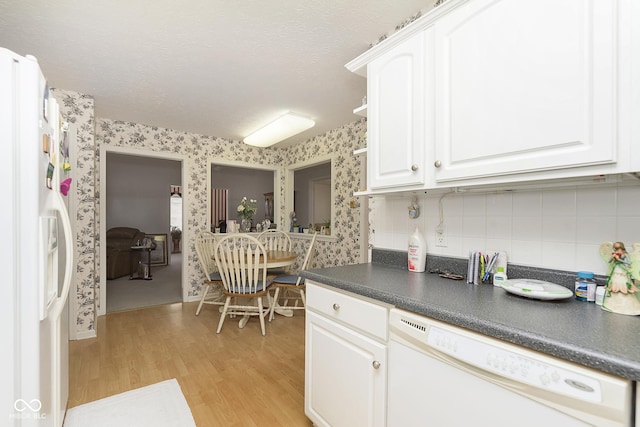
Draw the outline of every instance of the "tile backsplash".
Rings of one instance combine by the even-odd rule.
[[[378,248],[393,249],[406,251],[409,236],[417,224],[427,240],[428,254],[466,258],[470,250],[493,251],[502,250],[508,253],[509,262],[521,265],[570,271],[588,270],[598,274],[607,274],[607,264],[599,257],[599,245],[606,241],[623,241],[630,252],[634,243],[640,243],[640,183],[554,189],[476,193],[448,193],[444,195],[424,195],[417,198],[422,212],[418,219],[409,219],[408,208],[411,203],[411,196],[377,196],[370,200],[371,245]],[[440,221],[440,201],[442,197],[442,218],[446,233],[446,247],[436,247],[435,231]]]

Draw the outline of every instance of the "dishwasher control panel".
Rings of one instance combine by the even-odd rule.
[[[430,326],[427,330],[427,344],[432,347],[464,363],[515,381],[531,385],[535,387],[588,401],[597,402],[601,401],[601,390],[600,383],[594,379],[541,360],[536,354],[526,355],[490,344],[477,339],[435,326]]]
[[[553,392],[588,402],[602,402],[602,392],[601,382],[586,370],[555,358],[477,333],[432,319],[395,309],[390,312],[390,332],[404,338],[436,357],[457,365],[473,374],[510,383],[512,387],[518,388],[525,384],[540,390]]]
[[[406,421],[405,416],[418,408],[437,417],[428,425],[521,425],[525,426],[586,425],[628,427],[633,417],[632,381],[621,378],[459,326],[393,307],[389,313],[389,356],[388,360],[389,414],[395,425],[421,425],[426,423]],[[470,418],[463,412],[453,414],[462,402],[475,414]],[[535,417],[522,420],[522,413],[535,413]],[[424,387],[432,382],[436,387]]]

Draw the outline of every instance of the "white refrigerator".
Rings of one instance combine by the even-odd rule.
[[[68,398],[68,336],[69,326],[67,302],[72,275],[74,239],[64,197],[71,184],[67,125],[62,122],[57,101],[49,94],[48,85],[35,58],[31,56],[23,57],[0,47],[0,138],[3,154],[0,166],[0,179],[3,187],[0,214],[0,220],[7,237],[1,242],[0,273],[3,296],[0,300],[0,325],[3,359],[0,382],[1,401],[0,426],[62,426]]]

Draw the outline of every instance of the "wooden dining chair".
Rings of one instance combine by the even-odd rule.
[[[196,317],[200,312],[203,304],[208,304],[224,306],[224,295],[222,291],[223,287],[221,277],[218,271],[214,257],[215,240],[215,235],[207,231],[203,231],[196,236],[195,247],[199,263],[204,274],[203,285],[204,289],[199,303],[195,313]]]
[[[289,235],[281,230],[273,229],[269,229],[260,233],[256,238],[264,245],[266,250],[291,251],[292,247],[292,241]],[[268,271],[269,276],[274,276],[286,274],[290,271],[285,267],[276,267],[274,268],[269,268]]]
[[[305,297],[305,279],[299,275],[300,272],[308,269],[311,264],[314,254],[314,249],[317,236],[317,233],[314,233],[306,253],[298,274],[294,275],[288,274],[276,276],[272,281],[272,286],[275,288],[274,295],[271,301],[269,321],[273,320],[275,310],[280,298],[280,291],[282,288],[284,296],[281,298],[285,303],[278,308],[290,310],[305,309],[306,304]],[[301,301],[302,305],[289,306],[288,302],[292,300],[296,301]],[[291,296],[292,292],[298,296]]]
[[[220,333],[227,315],[232,316],[239,315],[244,317],[238,326],[243,327],[249,316],[259,316],[262,335],[266,336],[265,323],[265,318],[269,312],[271,304],[268,288],[270,283],[267,279],[267,256],[265,247],[256,238],[246,234],[231,234],[218,240],[215,250],[215,259],[223,284],[223,292],[226,298],[216,332]],[[263,307],[263,296],[267,296],[268,303],[267,307]]]

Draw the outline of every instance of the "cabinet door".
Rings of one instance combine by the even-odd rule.
[[[551,0],[474,0],[459,6],[435,23],[436,134],[435,179],[439,182],[486,176],[492,176],[611,163],[616,161],[615,33],[617,22],[615,14],[617,1]]]
[[[355,426],[381,426],[385,425],[386,407],[386,346],[364,336],[342,325],[327,319],[311,311],[306,312],[305,378],[305,413],[316,426],[348,427]]]
[[[369,187],[373,189],[407,185],[423,184],[425,179],[424,156],[424,36],[420,34],[409,39],[368,64],[367,94],[368,98],[368,153]]]

